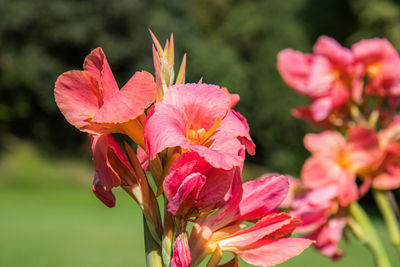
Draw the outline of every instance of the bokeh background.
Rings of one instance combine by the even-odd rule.
[[[251,134],[257,146],[257,155],[248,159],[245,176],[249,180],[264,172],[279,172],[298,176],[301,166],[308,154],[302,143],[303,134],[315,130],[290,115],[290,109],[307,101],[282,84],[276,68],[276,56],[279,51],[288,47],[307,52],[311,51],[312,45],[320,35],[329,35],[347,46],[363,38],[384,37],[390,40],[396,48],[400,48],[400,1],[388,0],[287,0],[283,1],[275,0],[121,0],[117,1],[99,0],[0,0],[0,255],[0,266],[144,266],[143,242],[140,210],[121,192],[117,191],[117,208],[107,209],[91,193],[90,186],[93,174],[87,137],[67,123],[55,105],[53,94],[54,82],[61,73],[73,69],[81,69],[85,56],[93,49],[102,46],[119,85],[123,85],[135,71],[146,70],[153,72],[149,27],[162,42],[174,32],[177,62],[188,52],[187,81],[196,83],[202,76],[204,82],[218,84],[241,95],[241,100],[236,109],[245,115],[251,128]],[[343,244],[348,253],[341,261],[334,263],[311,250],[281,266],[373,266],[372,257],[357,241],[348,235],[349,244]],[[377,217],[374,221],[390,252],[394,266],[400,266],[399,258],[390,248],[387,233]],[[377,213],[367,197],[363,202],[373,216]]]

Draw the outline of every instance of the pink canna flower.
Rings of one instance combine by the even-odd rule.
[[[211,260],[218,263],[222,257],[222,251],[227,251],[241,257],[248,263],[260,266],[273,266],[299,254],[313,242],[309,240],[298,238],[286,238],[294,229],[299,224],[299,220],[275,209],[284,198],[287,191],[288,183],[286,178],[282,176],[270,176],[243,184],[242,190],[240,181],[236,175],[225,202],[218,211],[206,218],[199,218],[193,228],[189,242],[192,255],[193,263],[197,263],[204,259],[208,254],[213,254]],[[253,225],[248,226],[245,221],[253,222]],[[235,264],[234,260],[229,264]]]
[[[394,97],[400,95],[400,58],[398,53],[388,40],[377,38],[372,39],[363,40],[353,45],[352,47],[356,60],[361,65],[362,73],[368,76],[368,82],[366,86],[366,93],[368,94],[372,93],[384,96]]]
[[[192,261],[192,259],[189,248],[187,232],[185,232],[178,234],[175,241],[174,248],[173,257],[171,261],[171,267],[189,267]]]
[[[146,149],[151,160],[155,158],[157,154],[167,148],[180,147],[182,152],[190,151],[195,152],[214,167],[229,170],[236,166],[242,166],[244,158],[244,148],[251,154],[254,154],[255,147],[249,135],[249,129],[246,120],[239,114],[230,108],[232,104],[230,96],[223,90],[216,85],[200,84],[178,84],[170,87],[165,94],[162,102],[156,104],[151,112],[147,121],[144,134],[145,138]]]
[[[111,208],[115,206],[115,204],[116,200],[114,195],[111,190],[108,191],[104,189],[104,187],[101,183],[99,177],[97,173],[96,172],[94,178],[93,183],[92,190],[96,197],[108,207]]]
[[[194,216],[207,208],[212,208],[222,201],[232,183],[233,177],[238,167],[229,170],[217,169],[212,166],[196,153],[192,152],[188,152],[183,154],[175,160],[164,180],[163,186],[165,195],[169,201],[168,206],[169,211],[178,217],[183,216]]]
[[[359,88],[357,92],[351,92],[361,86],[354,74],[354,57],[352,51],[342,46],[332,38],[322,36],[317,41],[313,49],[315,54],[304,54],[300,52],[289,49],[285,49],[278,54],[278,70],[286,83],[295,90],[302,94],[311,98],[312,102],[310,107],[304,107],[298,111],[294,111],[295,115],[313,120],[317,123],[326,119],[334,109],[339,109],[345,105],[350,98],[352,93],[354,99],[359,93]]]
[[[334,184],[318,187],[314,189],[308,189],[302,184],[300,180],[292,179],[292,184],[291,188],[293,197],[290,204],[286,198],[286,205],[290,212],[290,216],[299,217],[302,224],[295,229],[295,233],[305,234],[305,237],[315,241],[314,245],[315,249],[323,255],[336,259],[342,256],[343,252],[339,249],[338,244],[341,239],[344,228],[348,223],[346,212],[340,205],[338,198],[340,192],[338,186]]]
[[[112,133],[124,133],[128,135],[139,145],[144,147],[143,134],[143,126],[139,117],[143,115],[146,108],[155,100],[155,85],[152,75],[146,72],[136,72],[120,91],[112,73],[105,55],[101,48],[97,48],[86,57],[83,71],[69,71],[59,76],[55,85],[55,97],[57,104],[67,121],[82,131],[86,132],[91,136],[93,157],[95,165],[96,176],[93,189],[96,195],[108,206],[113,206],[114,199],[111,195],[110,188],[119,186],[121,181],[117,173],[110,167],[107,157],[107,152],[110,147],[116,151],[118,146],[112,138],[106,136]]]
[[[372,186],[375,188],[385,190],[391,190],[400,187],[400,123],[396,117],[392,124],[390,124],[387,128],[382,130],[378,133],[379,143],[380,147],[382,151],[382,160],[380,165],[376,172],[376,174],[372,180]]]
[[[154,100],[155,96],[155,83],[152,75],[146,72],[137,72],[125,85],[121,90],[119,90],[104,53],[101,48],[97,48],[90,53],[85,60],[83,71],[70,71],[65,73],[58,77],[55,86],[55,97],[57,104],[67,121],[82,131],[92,134],[97,134],[119,132],[131,136],[134,141],[143,146],[143,127],[137,119]]]
[[[335,217],[330,219],[327,223],[322,226],[316,231],[308,236],[306,237],[316,241],[314,247],[323,255],[330,257],[335,260],[343,256],[343,252],[338,246],[339,243],[342,237],[344,227],[347,225],[347,218],[343,217]]]
[[[339,132],[327,131],[320,134],[309,134],[305,136],[304,142],[306,147],[312,154],[310,158],[306,160],[302,170],[301,177],[307,187],[312,189],[333,184],[337,186],[339,190],[339,201],[342,206],[346,206],[352,202],[357,200],[359,195],[357,186],[355,182],[357,175],[364,176],[376,168],[377,160],[379,157],[379,151],[377,137],[372,129],[358,127],[350,129],[347,141]]]
[[[329,186],[320,187],[313,189],[309,190],[304,194],[302,194],[296,197],[293,204],[291,208],[290,214],[301,219],[302,225],[296,228],[295,232],[300,233],[310,233],[315,231],[326,223],[331,215],[334,215],[338,212],[339,206],[337,199],[339,192],[337,185],[327,185]]]

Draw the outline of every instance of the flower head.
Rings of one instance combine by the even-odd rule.
[[[248,263],[260,266],[273,266],[299,254],[313,242],[309,240],[298,238],[286,238],[300,223],[298,219],[275,209],[285,197],[288,187],[288,183],[284,176],[268,176],[261,179],[248,182],[241,187],[241,183],[235,178],[225,203],[214,213],[206,218],[199,218],[193,228],[189,242],[194,264],[200,261],[209,254],[213,254],[212,259],[217,252],[227,251],[241,257]]]
[[[379,158],[379,151],[377,138],[373,130],[367,128],[357,127],[351,129],[346,140],[342,135],[337,132],[331,131],[326,131],[320,134],[309,134],[305,136],[304,141],[306,148],[312,152],[312,156],[306,160],[302,170],[301,176],[305,184],[309,188],[316,188],[333,184],[338,186],[339,190],[339,200],[342,206],[346,206],[359,198],[357,184],[355,183],[356,175],[362,175],[371,171],[376,168],[377,158]]]
[[[249,129],[245,120],[241,115],[231,110],[231,97],[223,90],[216,85],[200,84],[180,84],[178,85],[173,85],[165,94],[162,102],[155,105],[154,109],[148,119],[145,129],[145,137],[146,149],[149,154],[150,159],[154,159],[158,153],[167,148],[180,147],[183,152],[190,151],[195,152],[202,157],[214,167],[227,170],[231,169],[235,166],[241,166],[244,160],[243,153],[245,148],[250,154],[254,154],[254,145],[248,133]]]
[[[278,54],[278,70],[286,83],[295,90],[304,95],[309,97],[312,101],[311,105],[304,110],[304,108],[294,113],[300,116],[305,116],[316,122],[320,122],[326,119],[334,109],[339,109],[344,106],[351,96],[354,83],[354,70],[353,66],[354,58],[353,54],[351,50],[342,46],[332,38],[323,36],[319,38],[314,46],[314,54],[304,54],[300,52],[289,49],[285,49]]]

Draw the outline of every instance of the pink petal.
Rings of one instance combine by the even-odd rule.
[[[150,159],[154,159],[157,154],[166,148],[175,146],[190,147],[190,143],[185,136],[187,125],[185,115],[182,111],[169,104],[157,103],[155,106],[153,115],[149,116],[144,131],[144,136],[146,148]]]
[[[206,173],[207,180],[201,191],[199,195],[198,202],[199,209],[203,209],[207,207],[211,207],[221,202],[226,194],[230,188],[235,174],[235,168],[230,170],[226,170],[213,168]]]
[[[135,118],[144,113],[145,109],[151,105],[155,98],[155,85],[153,77],[151,74],[143,71],[135,73],[132,77],[119,92],[115,94],[107,101],[104,104],[95,115],[92,121],[99,123],[120,123],[128,121]]]
[[[311,114],[313,119],[318,122],[325,120],[330,114],[333,108],[332,98],[328,97],[323,97],[317,99],[313,101],[310,107]]]
[[[296,221],[289,215],[285,213],[279,213],[271,216],[267,216],[257,223],[247,229],[239,231],[235,234],[228,237],[222,240],[218,241],[219,246],[223,249],[225,247],[229,248],[233,246],[240,247],[247,246],[259,240],[264,238],[268,238],[268,235],[275,233],[283,228],[288,225],[293,224],[297,227]]]
[[[183,182],[187,177],[193,173],[205,173],[212,167],[195,153],[189,153],[183,153],[180,157],[176,159],[170,168],[167,175],[164,180],[163,185],[164,192],[167,199],[170,200],[175,196],[179,188]]]
[[[319,97],[324,95],[328,92],[332,85],[334,78],[332,66],[330,62],[326,58],[319,56],[315,56],[312,64],[308,83],[307,88],[307,95],[314,97]]]
[[[390,80],[394,80],[392,82],[394,85],[392,86],[395,86],[396,82],[398,83],[398,79],[400,79],[400,69],[399,71],[400,65],[400,59],[398,55],[397,56],[389,59],[382,64],[381,69],[382,78],[386,80],[386,81]]]
[[[349,175],[346,179],[342,178],[339,183],[340,190],[339,199],[340,204],[342,207],[346,207],[353,202],[357,201],[359,198],[359,192],[354,176]]]
[[[340,108],[346,104],[349,100],[351,96],[350,90],[346,87],[340,82],[334,82],[332,88],[331,87],[330,97],[332,102],[332,106],[337,109]]]
[[[288,192],[289,187],[288,178],[282,175],[271,175],[269,176],[263,176],[259,179],[250,181],[243,184],[243,194],[242,199],[239,205],[238,215],[238,219],[244,220],[248,220],[259,219],[266,215],[278,207],[280,203],[284,200]]]
[[[387,173],[382,173],[375,177],[372,182],[373,187],[378,189],[385,190],[391,190],[396,189],[400,187],[400,172],[398,172],[394,175]]]
[[[243,188],[242,190],[242,183],[240,174],[242,174],[238,166],[234,170],[234,175],[233,180],[231,186],[229,190],[225,196],[224,203],[220,206],[218,210],[212,214],[205,220],[204,225],[209,228],[212,228],[213,231],[217,230],[232,222],[232,215],[237,208],[241,200]]]
[[[137,157],[144,171],[149,171],[149,157],[145,151],[144,149],[139,146],[137,146]]]
[[[188,126],[194,129],[199,129],[203,128],[207,131],[212,127],[217,120],[225,116],[225,115],[230,108],[230,100],[226,93],[217,85],[199,84],[178,84],[172,86],[166,93],[163,99],[163,103],[172,105],[182,111],[186,116]]]
[[[97,198],[103,202],[107,207],[111,208],[115,206],[115,197],[111,190],[110,191],[106,191],[101,183],[97,173],[96,171],[95,174],[92,189]]]
[[[82,71],[70,71],[59,76],[55,85],[55,99],[58,106],[68,122],[83,131],[91,133],[98,133],[101,129],[92,125],[91,122],[92,118],[99,108],[103,103],[102,93],[97,80],[90,73]]]
[[[180,191],[183,185],[188,182],[188,179],[199,179],[192,176],[194,175],[200,176],[205,178],[204,183],[190,190],[197,191],[195,201],[185,201],[185,206],[190,209],[196,207],[200,210],[210,206],[211,208],[223,200],[225,195],[230,188],[235,171],[234,169],[226,170],[218,169],[214,168],[196,153],[192,152],[182,154],[178,159],[176,159],[171,167],[170,167],[168,175],[165,177],[163,185],[165,196],[172,202],[176,204],[175,201],[181,195]],[[179,199],[179,203],[183,202]]]
[[[373,150],[378,149],[378,139],[376,134],[374,130],[370,128],[360,127],[354,127],[349,130],[348,138],[347,136],[347,141],[352,151],[359,150]]]
[[[232,110],[226,114],[224,119],[222,120],[213,137],[216,143],[220,137],[225,137],[230,136],[233,138],[238,137],[241,142],[246,148],[249,154],[254,155],[255,153],[255,146],[249,134],[249,127],[245,118],[239,113]]]
[[[228,92],[230,91],[226,90],[228,89],[224,87],[220,88],[226,93],[230,100],[230,108],[233,109],[240,100],[240,96],[237,94],[232,94]]]
[[[240,100],[240,96],[237,94],[230,94],[231,105],[229,106],[232,108],[236,106],[236,105]]]
[[[326,131],[319,134],[307,134],[304,138],[304,145],[310,152],[315,153],[321,153],[329,155],[334,155],[335,151],[344,147],[345,147],[346,143],[345,139],[340,133],[332,131]]]
[[[372,39],[362,40],[352,46],[352,50],[357,60],[361,60],[367,62],[371,62],[385,60],[395,58],[399,56],[395,48],[391,45],[389,41],[385,39],[374,38]]]
[[[332,257],[336,259],[342,255],[342,251],[338,248],[338,244],[342,236],[343,228],[346,226],[347,222],[345,218],[339,218],[335,219],[332,219],[323,227],[317,232],[308,237],[312,238],[316,240],[315,248],[319,250],[321,254]]]
[[[112,187],[116,187],[120,185],[121,181],[118,174],[114,170],[111,166],[108,161],[108,149],[111,144],[115,148],[117,145],[114,139],[110,135],[105,134],[101,135],[92,135],[92,145],[93,159],[96,171],[100,180],[102,185],[103,185],[105,190],[109,191]]]
[[[84,64],[84,70],[90,73],[96,78],[99,83],[99,85],[102,89],[105,103],[115,94],[119,91],[119,89],[111,70],[106,57],[102,49],[100,47],[93,50],[86,58]]]
[[[364,89],[364,83],[363,79],[364,73],[364,66],[362,62],[359,62],[354,65],[353,70],[352,89],[352,94],[351,92],[352,98],[352,99],[358,103],[361,99]]]
[[[198,196],[200,191],[204,185],[206,180],[206,177],[200,173],[192,173],[185,178],[180,185],[176,193],[168,204],[168,209],[172,214],[177,215],[179,208],[183,205],[193,206],[197,202]],[[184,201],[189,203],[185,205]]]
[[[92,143],[92,147],[93,159],[95,167],[95,170],[97,173],[102,185],[103,185],[105,190],[111,190],[112,187],[116,187],[120,185],[121,180],[117,171],[113,169],[109,161],[109,151],[114,154],[118,164],[125,170],[130,173],[134,173],[132,168],[128,160],[123,152],[115,140],[112,136],[107,134],[99,135],[91,135]]]
[[[295,229],[295,233],[308,233],[312,232],[316,230],[320,227],[327,222],[328,218],[327,212],[324,210],[315,210],[314,208],[314,210],[304,214],[290,213],[294,216],[300,216],[301,221],[301,225],[299,226]]]
[[[313,241],[307,239],[297,238],[281,238],[283,239],[271,240],[260,240],[256,242],[249,246],[242,248],[235,248],[231,251],[239,255],[243,260],[251,264],[259,266],[273,266],[281,263],[293,257],[298,255],[311,245]]]
[[[285,49],[278,53],[277,63],[277,67],[280,74],[282,78],[289,86],[303,94],[307,94],[307,89],[313,58],[313,56],[289,49]]]
[[[337,41],[332,38],[326,36],[322,36],[318,38],[318,39],[313,48],[314,53],[328,58],[330,62],[337,66],[341,67],[345,67],[348,65],[352,64],[354,60],[354,56],[351,50],[340,45]]]
[[[329,207],[331,204],[332,199],[336,198],[338,196],[339,192],[339,188],[335,185],[330,185],[323,187],[319,187],[308,192],[307,194],[307,198],[309,202],[315,205],[321,205],[319,206]]]
[[[309,191],[303,196],[296,199],[291,212],[291,216],[298,216],[301,218],[302,224],[301,226],[296,228],[296,232],[301,233],[308,233],[317,229],[321,226],[327,221],[329,214],[329,210],[336,206],[336,199],[339,194],[339,187],[333,184],[331,185],[318,187]]]
[[[229,136],[225,136],[219,135],[209,148],[205,146],[196,144],[187,146],[181,146],[197,153],[202,157],[214,167],[216,168],[220,168],[225,170],[229,170],[236,166],[242,167],[244,160],[244,154],[240,151],[244,150],[242,145],[238,139]]]
[[[302,169],[301,176],[306,186],[310,188],[317,188],[322,186],[333,185],[337,185],[339,189],[339,199],[341,204],[345,206],[358,199],[358,191],[357,186],[355,182],[355,174],[346,169],[342,169],[332,158],[321,156],[314,156],[308,159],[307,159]]]
[[[364,172],[362,173],[373,171],[380,165],[382,158],[382,152],[379,147],[378,138],[374,130],[368,128],[360,127],[356,127],[349,130],[348,141],[348,146],[351,151],[349,156],[352,164],[352,168],[357,172]]]
[[[173,257],[171,261],[171,267],[189,267],[192,260],[191,254],[189,248],[187,237],[187,233],[183,233],[179,234],[175,241]]]
[[[336,183],[337,175],[343,176],[342,173],[342,169],[337,166],[335,161],[329,158],[323,157],[314,156],[307,159],[304,164],[302,168],[301,174],[301,178],[307,187],[312,188],[316,188]]]

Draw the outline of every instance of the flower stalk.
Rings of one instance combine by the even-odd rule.
[[[352,231],[359,239],[361,241],[365,243],[372,253],[375,259],[376,267],[391,267],[391,265],[385,250],[380,239],[379,238],[371,222],[369,217],[364,210],[357,202],[353,202],[349,207],[350,216],[352,216],[354,220],[358,223],[362,230],[362,232],[358,231]]]
[[[387,226],[392,243],[396,248],[399,253],[400,253],[400,233],[399,224],[397,220],[396,216],[388,198],[387,192],[381,190],[375,189],[373,191],[373,195],[375,200]]]
[[[160,245],[155,241],[150,232],[145,216],[143,214],[143,218],[144,238],[145,244],[146,266],[149,267],[164,267],[162,259],[162,254]]]

